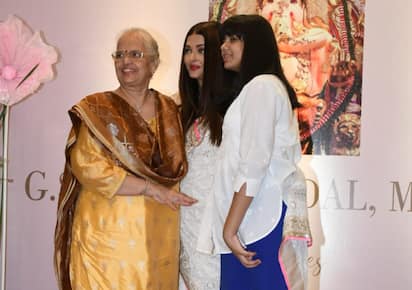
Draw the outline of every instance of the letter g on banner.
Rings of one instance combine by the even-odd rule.
[[[32,192],[33,192],[31,187],[32,183],[32,177],[33,179],[36,175],[40,175],[44,181],[46,174],[47,173],[37,170],[34,171],[30,172],[27,177],[25,183],[25,192],[27,196],[30,200],[37,201],[42,200],[44,197],[47,191],[47,189],[37,189],[38,192],[40,192],[40,194],[38,197],[34,197]]]

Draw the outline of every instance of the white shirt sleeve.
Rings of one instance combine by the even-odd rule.
[[[286,91],[281,82],[273,76],[269,78],[265,74],[265,77],[258,77],[254,79],[245,86],[240,94],[240,131],[239,166],[233,182],[233,191],[238,192],[243,184],[246,183],[246,195],[253,197],[259,192],[261,185],[269,167],[275,142],[275,131],[277,119],[280,113],[281,106],[278,102],[285,98]]]

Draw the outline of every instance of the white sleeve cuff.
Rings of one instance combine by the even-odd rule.
[[[240,175],[234,178],[233,187],[234,192],[239,192],[243,184],[246,184],[246,191],[245,195],[249,197],[254,197],[259,191],[261,186],[262,180],[262,179],[257,180],[255,179],[248,179],[243,176]]]

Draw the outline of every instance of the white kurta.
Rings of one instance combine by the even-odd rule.
[[[282,210],[282,187],[285,180],[289,175],[297,170],[297,164],[301,157],[301,151],[297,119],[292,110],[286,89],[278,78],[273,75],[259,75],[245,85],[239,95],[229,108],[224,118],[222,143],[219,148],[215,172],[214,192],[208,201],[203,219],[197,247],[200,251],[211,253],[229,253],[230,249],[226,245],[222,236],[223,226],[231,204],[234,192],[238,192],[243,184],[247,185],[246,195],[254,198],[239,228],[239,237],[243,243],[249,244],[261,239],[271,232],[279,222]]]
[[[197,203],[189,207],[181,207],[180,211],[181,215],[181,224],[180,228],[181,240],[180,263],[180,272],[189,290],[218,290],[220,282],[220,257],[217,255],[213,255],[202,253],[196,250],[196,246],[199,234],[201,222],[205,207],[207,198],[212,194],[212,190],[214,177],[214,166],[216,162],[216,155],[217,147],[211,144],[209,131],[204,126],[195,124],[188,132],[186,138],[186,150],[189,169],[187,174],[181,183],[181,191],[197,199]],[[179,289],[186,289],[181,282]]]

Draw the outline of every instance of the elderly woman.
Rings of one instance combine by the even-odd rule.
[[[190,206],[195,200],[173,189],[188,170],[184,152],[183,138],[178,109],[172,100],[149,88],[149,82],[159,63],[158,44],[147,31],[140,29],[130,29],[123,33],[117,42],[117,49],[112,55],[120,87],[115,90],[87,96],[69,111],[73,125],[66,149],[66,166],[59,199],[55,241],[55,266],[60,289],[111,289],[177,289],[179,237],[177,208],[181,205]]]

